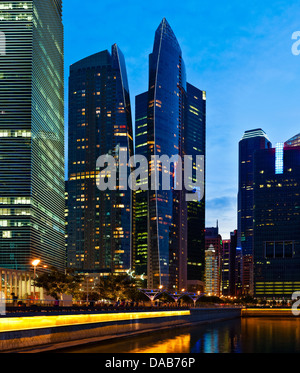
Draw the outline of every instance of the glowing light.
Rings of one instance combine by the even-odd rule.
[[[0,332],[9,331],[18,331],[23,330],[38,329],[71,325],[90,324],[117,321],[122,321],[138,319],[143,319],[176,316],[190,315],[190,311],[159,311],[157,312],[131,312],[127,313],[105,314],[69,315],[45,316],[25,317],[21,317],[0,319]]]
[[[276,146],[275,166],[275,173],[278,174],[283,174],[283,152],[284,144],[282,143],[277,143]]]
[[[33,261],[32,260],[32,264],[33,266],[37,266],[40,262],[40,261],[41,260],[37,259]]]

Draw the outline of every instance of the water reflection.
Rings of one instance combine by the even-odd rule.
[[[273,353],[300,352],[300,319],[292,317],[290,318],[252,318],[238,319],[206,325],[196,326],[184,329],[177,329],[152,333],[148,335],[121,340],[117,342],[107,342],[86,347],[74,348],[66,352],[82,353],[86,352],[91,353]]]
[[[189,353],[190,351],[190,334],[183,334],[172,338],[161,341],[150,346],[141,347],[137,347],[136,349],[129,351],[132,353]]]
[[[255,318],[243,319],[241,325],[241,348],[243,352],[248,353],[252,352],[273,353],[300,353],[300,319],[292,316],[291,318]]]
[[[191,330],[191,344],[190,353],[236,353],[240,352],[240,346],[241,324],[240,320],[232,320],[225,322],[212,324],[208,326],[194,329]]]

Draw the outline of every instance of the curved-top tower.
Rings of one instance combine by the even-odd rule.
[[[204,202],[187,202],[183,183],[181,188],[176,188],[180,175],[183,181],[184,164],[183,159],[184,155],[205,155],[205,133],[206,97],[205,93],[186,82],[186,72],[181,49],[175,35],[165,17],[155,32],[155,36],[153,50],[149,57],[149,84],[148,91],[136,96],[136,142],[135,146],[136,154],[147,157],[149,171],[147,180],[141,180],[142,190],[136,192],[136,246],[134,263],[137,274],[147,274],[148,288],[157,288],[162,286],[166,289],[177,291],[187,287],[187,280],[200,280],[204,272],[204,227],[205,217]],[[162,157],[169,158],[169,162],[155,162],[154,158]],[[189,182],[194,180],[194,173],[190,178]],[[197,165],[193,164],[193,170],[197,170]],[[147,183],[148,189],[143,187]],[[153,179],[153,171],[156,171]]]
[[[122,151],[129,158],[133,153],[133,144],[131,110],[125,60],[118,46],[114,44],[110,53],[106,50],[87,57],[70,66],[69,91],[69,165],[68,170],[69,176],[67,185],[68,197],[68,219],[67,258],[68,266],[85,272],[108,273],[123,273],[131,268],[132,240],[132,194],[129,188],[122,190],[118,187],[114,190],[100,191],[97,186],[97,174],[96,165],[98,157],[108,154],[114,156],[118,165],[117,156]]]
[[[183,109],[186,89],[186,76],[184,63],[180,46],[167,20],[164,18],[156,31],[153,50],[149,57],[149,76],[148,109],[147,115],[148,119],[148,157],[166,155],[170,157],[177,154],[182,156],[182,148],[184,121],[184,113]],[[180,272],[175,269],[180,267],[180,262],[186,254],[185,226],[182,226],[185,213],[182,202],[182,192],[173,190],[174,185],[173,170],[172,166],[169,170],[158,170],[170,173],[170,190],[162,190],[161,182],[157,191],[150,190],[148,194],[149,215],[148,224],[149,239],[148,244],[148,283],[154,288],[162,285],[167,288],[172,283],[178,288],[180,280]]]

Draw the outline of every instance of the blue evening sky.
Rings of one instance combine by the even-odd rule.
[[[300,132],[300,56],[292,55],[292,32],[300,30],[300,0],[279,1],[237,0],[154,0],[150,1],[122,0],[64,0],[66,99],[67,108],[67,97],[69,65],[89,55],[106,49],[110,50],[112,44],[117,43],[125,55],[133,109],[135,96],[147,90],[148,82],[148,56],[152,49],[155,31],[164,16],[166,17],[178,39],[182,49],[187,71],[187,79],[190,83],[207,92],[207,209],[206,226],[215,226],[217,218],[223,238],[229,238],[229,232],[237,228],[238,143],[245,130],[260,128],[265,130],[273,144],[284,141]]]

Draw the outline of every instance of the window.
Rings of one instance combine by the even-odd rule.
[[[275,242],[275,258],[283,258],[284,254],[283,252],[284,242]]]
[[[266,242],[265,245],[265,257],[268,258],[273,258],[274,256],[274,242]]]
[[[284,245],[284,257],[288,258],[292,258],[293,256],[293,242],[285,242]]]
[[[294,242],[288,241],[272,241],[268,242],[265,242],[265,258],[292,258],[293,256],[294,246]]]
[[[5,239],[10,238],[12,237],[12,232],[10,231],[3,231],[2,234],[2,238],[7,238]]]

